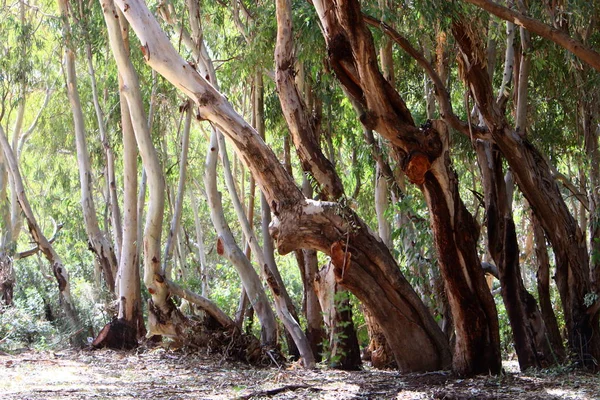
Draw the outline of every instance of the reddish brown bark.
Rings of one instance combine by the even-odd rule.
[[[458,374],[467,375],[500,371],[500,358],[498,324],[495,306],[482,274],[476,248],[477,237],[479,229],[459,197],[457,177],[450,167],[444,124],[429,124],[420,128],[415,126],[412,116],[399,94],[384,78],[376,64],[377,59],[372,36],[364,24],[358,2],[350,0],[333,3],[318,1],[314,2],[323,26],[331,67],[348,94],[361,104],[365,111],[359,118],[366,128],[376,130],[390,142],[404,172],[412,182],[420,186],[425,195],[430,213],[436,248],[438,252],[440,269],[444,278],[457,332],[453,368]]]

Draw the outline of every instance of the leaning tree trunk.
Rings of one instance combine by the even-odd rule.
[[[531,367],[542,368],[554,364],[552,350],[548,344],[545,324],[534,297],[526,291],[521,275],[519,261],[519,250],[511,206],[512,191],[508,190],[502,170],[502,158],[498,151],[489,142],[477,141],[476,149],[482,176],[486,207],[488,246],[490,253],[496,264],[501,285],[501,292],[512,329],[515,348],[518,358],[521,372]]]
[[[25,194],[22,178],[18,166],[14,153],[5,135],[2,127],[0,125],[0,145],[3,151],[5,160],[13,180],[16,196],[19,204],[25,216],[30,233],[34,241],[51,264],[52,270],[57,281],[58,285],[60,303],[73,330],[79,327],[79,320],[71,297],[69,279],[68,273],[62,261],[48,240],[44,235],[38,224]]]
[[[325,252],[332,257],[338,281],[349,289],[373,311],[374,315],[380,322],[394,351],[400,368],[405,371],[423,371],[443,368],[450,363],[450,352],[445,338],[426,308],[400,272],[395,261],[385,246],[371,235],[367,226],[350,210],[342,209],[335,203],[313,201],[305,198],[273,153],[260,138],[254,129],[235,112],[229,102],[179,56],[145,5],[140,0],[116,1],[143,44],[144,59],[149,65],[197,103],[200,118],[208,119],[232,141],[239,156],[250,170],[263,192],[276,218],[272,221],[271,234],[276,239],[279,252],[284,255],[297,248],[311,248]]]
[[[218,236],[217,248],[219,255],[223,255],[234,265],[261,324],[261,341],[264,345],[273,346],[277,344],[277,326],[274,314],[259,277],[248,258],[237,244],[226,220],[221,199],[221,195],[217,187],[217,165],[219,151],[227,151],[221,144],[219,138],[221,134],[217,129],[213,129],[211,134],[210,143],[207,153],[206,160],[205,176],[204,180],[207,198],[211,211],[211,217]],[[198,20],[192,19],[196,16],[193,12],[190,16],[195,39],[193,45],[199,61],[198,66],[202,71],[204,75],[209,77],[214,86],[218,87],[216,75],[203,41]],[[229,182],[228,187],[233,200],[240,209],[241,205],[234,186],[228,159],[224,158],[224,164],[225,174]]]
[[[511,129],[497,102],[493,99],[491,83],[480,47],[468,33],[469,30],[462,19],[458,18],[453,22],[452,31],[460,49],[461,70],[479,109],[494,141],[506,159],[518,185],[543,227],[555,253],[557,267],[556,280],[563,307],[570,351],[578,362],[593,369],[597,368],[595,360],[600,359],[600,333],[597,320],[592,319],[586,305],[585,296],[591,289],[589,275],[589,259],[584,235],[568,208],[553,177],[550,166],[544,156],[523,136]]]
[[[429,210],[439,266],[443,277],[456,328],[456,343],[453,362],[453,370],[460,375],[484,373],[498,373],[501,367],[500,358],[498,323],[495,306],[481,270],[476,247],[479,228],[459,197],[457,176],[450,167],[446,129],[445,125],[440,123],[428,124],[420,128],[416,127],[411,114],[403,100],[390,84],[386,81],[375,63],[376,55],[372,37],[363,20],[358,2],[351,0],[334,3],[319,1],[313,2],[321,21],[332,67],[347,93],[363,106],[366,111],[359,117],[366,128],[375,130],[388,139],[396,154],[407,177],[424,192]]]
[[[314,367],[314,357],[307,340],[297,321],[292,314],[293,309],[288,308],[288,303],[293,306],[290,300],[286,301],[286,291],[273,260],[266,259],[263,251],[260,247],[238,198],[226,151],[225,141],[220,132],[216,130],[212,133],[217,135],[217,140],[225,174],[225,180],[237,215],[243,231],[261,267],[261,271],[271,290],[275,304],[275,308],[287,331],[291,336],[301,355],[304,365],[310,368]],[[217,85],[215,72],[203,42],[199,42],[195,45],[199,51],[201,60],[204,64],[206,74],[214,85]],[[196,26],[195,36],[200,40],[199,26]],[[194,24],[199,22],[199,16],[195,16],[192,26],[194,28]],[[189,6],[195,6],[191,2]]]
[[[286,0],[276,1],[278,27],[277,42],[275,51],[276,67],[276,83],[282,109],[288,125],[303,171],[313,177],[319,185],[322,198],[329,200],[340,200],[345,196],[343,185],[336,172],[333,163],[323,154],[319,144],[317,131],[318,121],[309,120],[309,90],[305,89],[304,71],[300,70],[298,75],[293,69],[297,64],[294,56],[292,36],[291,9],[291,3]],[[330,365],[343,369],[355,369],[360,367],[361,361],[357,349],[357,340],[352,321],[347,319],[352,316],[350,312],[337,312],[336,307],[343,304],[333,302],[328,312],[334,314],[336,318],[330,318],[330,335],[334,332],[337,338],[336,343],[330,341],[331,353],[337,353]],[[332,296],[336,293],[323,294],[323,288],[334,290],[334,286],[322,286],[321,291],[321,296]],[[306,103],[301,95],[300,85],[304,88]],[[336,360],[341,354],[345,354],[341,360]],[[340,330],[345,332],[338,334]]]

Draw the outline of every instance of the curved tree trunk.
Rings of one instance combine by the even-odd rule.
[[[53,272],[58,284],[60,303],[73,330],[77,329],[79,325],[79,319],[72,300],[70,292],[69,275],[59,256],[41,230],[36,220],[25,193],[22,179],[14,153],[5,135],[2,127],[0,125],[0,145],[4,153],[4,157],[13,180],[15,192],[18,202],[25,216],[26,221],[33,240],[37,245],[50,263]]]
[[[426,308],[400,273],[394,260],[385,246],[371,235],[367,226],[351,211],[343,209],[343,214],[335,203],[315,202],[304,198],[294,182],[272,152],[259,137],[254,129],[235,112],[229,102],[179,56],[144,4],[140,0],[117,1],[119,7],[142,42],[145,60],[148,64],[196,102],[200,117],[209,120],[231,140],[239,156],[250,170],[263,192],[276,218],[272,221],[271,234],[276,239],[279,252],[285,254],[298,248],[314,248],[330,255],[335,265],[336,279],[350,290],[373,311],[387,335],[401,369],[405,371],[423,371],[444,368],[450,361],[450,354],[446,340]]]
[[[149,202],[143,238],[144,258],[144,282],[151,295],[149,302],[149,319],[148,336],[155,335],[176,335],[174,321],[178,318],[176,309],[172,301],[168,297],[169,293],[165,277],[161,273],[161,259],[160,242],[164,210],[164,177],[156,151],[153,145],[147,121],[143,107],[138,78],[124,45],[119,20],[121,16],[109,1],[102,3],[105,19],[108,29],[110,45],[123,81],[121,88],[127,102],[138,148],[141,156],[143,165],[148,177]]]

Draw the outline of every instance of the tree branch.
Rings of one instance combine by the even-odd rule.
[[[468,123],[460,120],[453,111],[449,93],[446,87],[432,65],[426,59],[422,53],[412,46],[410,42],[394,29],[384,22],[370,16],[363,14],[364,21],[369,25],[380,28],[389,37],[414,59],[423,68],[430,78],[435,86],[436,96],[440,105],[440,117],[450,126],[470,138],[470,132]],[[473,133],[480,138],[488,132],[484,128],[476,126],[472,126]]]
[[[600,71],[600,54],[578,41],[572,38],[567,34],[562,31],[544,23],[515,11],[495,3],[490,0],[463,0],[466,2],[474,5],[502,19],[509,21],[526,29],[531,32],[549,40],[564,48],[598,71]]]
[[[14,259],[15,260],[23,259],[36,254],[41,250],[38,244],[36,246],[28,250],[15,254]],[[64,225],[63,223],[57,224],[55,222],[55,229],[52,237],[47,241],[51,244],[56,240],[58,232],[62,229]]]

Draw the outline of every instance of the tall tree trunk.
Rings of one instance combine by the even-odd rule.
[[[537,287],[541,313],[546,327],[547,340],[550,344],[554,356],[557,362],[563,362],[565,358],[565,351],[557,320],[554,311],[550,294],[550,265],[546,243],[546,238],[542,227],[534,213],[531,213],[531,223],[534,234],[535,250],[537,266]]]
[[[556,258],[557,266],[556,280],[564,310],[570,350],[578,362],[593,369],[597,367],[593,360],[600,359],[600,333],[597,322],[591,319],[585,301],[585,295],[590,292],[589,269],[589,261],[585,237],[570,212],[553,177],[550,166],[545,158],[526,138],[519,135],[510,127],[500,108],[493,98],[491,86],[485,63],[485,57],[481,55],[480,47],[468,33],[468,29],[463,20],[457,17],[452,26],[453,34],[460,48],[463,76],[467,83],[494,141],[506,159],[521,191],[531,206],[552,244]]]
[[[486,206],[488,245],[489,250],[496,264],[501,285],[501,291],[513,333],[514,343],[518,358],[521,372],[532,367],[543,368],[555,363],[554,357],[548,344],[545,324],[534,298],[525,288],[521,275],[519,261],[519,250],[514,222],[512,216],[512,191],[508,189],[503,175],[502,164],[502,157],[499,153],[489,142],[477,141],[476,149],[482,176]]]
[[[129,105],[122,90],[119,94],[120,101],[123,143],[123,181],[124,193],[123,197],[124,213],[124,221],[121,246],[121,257],[119,261],[118,294],[119,304],[118,319],[125,322],[123,332],[123,343],[129,343],[133,342],[132,338],[139,338],[144,336],[146,332],[143,316],[141,293],[139,261],[139,243],[141,236],[138,228],[141,217],[138,210],[138,154],[134,130],[131,119]],[[129,49],[129,33],[128,24],[124,19],[120,19],[121,31],[126,51]],[[123,78],[119,75],[119,81],[122,85]]]
[[[63,28],[63,37],[65,41],[64,60],[67,77],[67,91],[73,115],[81,193],[81,205],[90,249],[94,252],[103,272],[108,289],[115,294],[115,278],[118,267],[118,263],[113,248],[100,229],[93,197],[93,179],[88,151],[86,144],[84,119],[79,96],[75,66],[75,56],[71,36],[71,29],[69,23],[68,1],[60,0],[58,2],[62,18]]]
[[[168,296],[169,293],[166,280],[161,271],[161,259],[160,242],[164,210],[164,177],[158,157],[152,141],[143,105],[138,78],[124,45],[119,21],[122,17],[110,2],[103,2],[104,16],[108,29],[110,45],[123,81],[121,88],[127,102],[136,139],[143,165],[148,177],[149,202],[143,238],[144,256],[144,282],[151,296],[149,300],[149,320],[148,335],[176,335],[174,321],[178,318],[176,309],[172,301]]]
[[[92,96],[101,140],[105,153],[106,171],[105,176],[109,202],[111,213],[112,228],[115,245],[115,253],[117,260],[120,260],[123,237],[123,230],[121,218],[121,213],[118,202],[114,160],[114,153],[110,145],[103,113],[100,103],[98,92],[95,70],[93,64],[92,48],[89,34],[87,31],[89,24],[88,25],[86,10],[83,5],[83,1],[79,0],[79,11],[81,19],[84,23],[83,27],[85,39],[85,49],[92,92]]]
[[[286,288],[276,263],[274,255],[274,247],[272,239],[269,233],[269,225],[271,221],[271,212],[267,201],[262,192],[260,196],[261,206],[261,231],[263,239],[263,250],[266,262],[270,272],[276,280],[281,290],[281,295],[292,317],[297,321],[299,321],[297,310]],[[264,89],[262,71],[257,69],[254,76],[254,84],[253,125],[256,130],[262,139],[266,141],[265,132],[264,105]],[[301,356],[290,332],[286,329],[286,340],[290,355],[297,358]],[[310,344],[311,351],[316,360],[319,356],[313,351],[314,347]],[[254,178],[250,181],[254,186]]]

